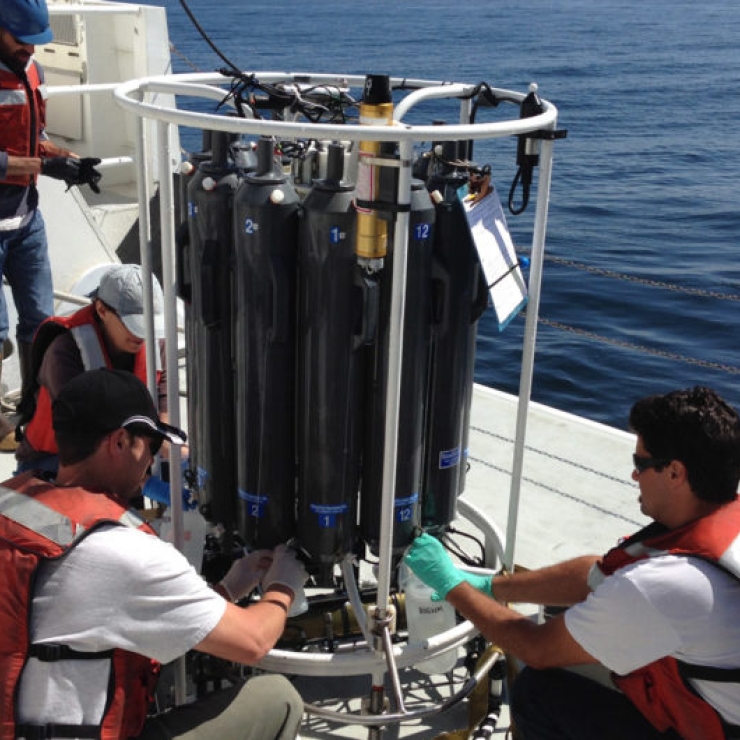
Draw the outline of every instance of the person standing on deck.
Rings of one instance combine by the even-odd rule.
[[[101,160],[93,158],[80,158],[74,153],[51,142],[45,132],[44,76],[42,68],[33,58],[35,45],[49,43],[53,38],[45,0],[3,0],[0,4],[0,272],[10,285],[18,315],[16,334],[23,385],[29,382],[30,349],[34,334],[41,321],[53,313],[53,286],[44,221],[38,209],[37,177],[41,174],[65,181],[68,185],[88,183],[95,191],[101,174],[94,168]],[[0,411],[0,451],[13,451],[16,446],[13,423]],[[0,290],[0,344],[4,344],[10,330],[5,295]]]
[[[517,736],[526,740],[658,740],[721,740],[740,737],[740,501],[737,492],[740,479],[740,419],[736,411],[710,389],[697,387],[644,398],[632,406],[628,423],[636,435],[632,478],[639,484],[641,509],[653,522],[602,556],[585,556],[543,569],[493,577],[467,574],[455,566],[439,541],[425,534],[415,540],[404,560],[415,573],[498,645],[527,665],[514,683],[511,705]],[[528,603],[569,607],[540,625],[502,604]],[[609,686],[563,668],[601,663],[611,681]]]
[[[273,551],[257,551],[235,561],[221,581],[210,588],[175,547],[161,540],[128,504],[137,496],[147,470],[162,442],[184,443],[184,433],[160,421],[147,387],[130,372],[100,368],[77,376],[62,389],[53,406],[53,423],[57,438],[60,464],[57,476],[40,478],[27,471],[0,486],[0,565],[0,602],[4,605],[0,635],[0,735],[4,738],[98,738],[102,740],[214,740],[289,740],[297,735],[304,703],[289,681],[281,675],[261,675],[158,715],[150,715],[150,701],[159,666],[193,650],[249,666],[261,660],[283,634],[290,605],[302,598],[307,572],[293,551],[282,544]],[[242,609],[235,604],[260,584],[262,598]]]

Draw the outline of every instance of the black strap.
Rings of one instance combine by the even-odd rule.
[[[25,738],[25,740],[49,740],[53,738],[77,738],[95,740],[100,740],[100,726],[88,724],[58,724],[54,723],[42,724],[25,723],[16,725],[15,733],[17,738]],[[94,652],[84,652],[75,650],[66,645],[48,643],[50,644],[30,644],[28,655],[44,662],[54,662],[62,660],[81,660],[110,659],[113,655],[114,650],[109,650]]]
[[[53,738],[88,738],[95,740],[100,739],[100,725],[81,725],[48,723],[43,725],[26,723],[27,724],[17,724],[15,732],[17,738],[25,738],[25,740],[49,740]],[[52,662],[70,659],[106,659],[112,657],[114,651],[110,650],[95,652],[83,652],[74,650],[67,645],[53,644],[31,644],[28,652],[29,656],[45,662]]]
[[[677,661],[678,671],[685,684],[692,692],[697,693],[694,687],[688,683],[689,679],[721,682],[740,683],[740,668],[722,668],[711,666],[703,666]],[[740,725],[731,724],[725,721],[717,711],[722,726],[726,740],[740,740]]]
[[[16,738],[25,738],[25,740],[49,740],[52,738],[89,738],[92,740],[97,740],[100,736],[100,726],[96,725],[82,725],[60,724],[49,723],[44,725],[28,724],[17,724],[15,730],[16,734]]]
[[[411,211],[411,204],[402,204],[381,200],[372,200],[356,199],[356,207],[394,213],[405,213]]]
[[[712,666],[703,666],[677,661],[680,675],[685,679],[690,679],[721,682],[729,682],[740,683],[740,668],[723,668]]]
[[[113,657],[113,649],[95,652],[84,652],[75,650],[66,645],[56,644],[48,643],[50,644],[32,644],[29,648],[28,655],[44,662],[53,662],[70,659],[92,660],[109,659]]]

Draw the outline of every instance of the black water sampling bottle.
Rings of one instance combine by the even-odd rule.
[[[404,316],[394,507],[393,550],[400,553],[412,542],[415,529],[420,523],[424,429],[430,344],[430,299],[432,250],[435,210],[428,192],[421,181],[412,181]],[[378,554],[380,530],[387,390],[391,296],[391,289],[398,253],[392,231],[385,266],[380,275],[379,317],[376,341],[367,351],[365,440],[363,446],[363,468],[361,494],[360,528],[363,539],[373,553]]]
[[[213,155],[211,149],[212,131],[203,129],[201,150],[197,152],[188,152],[186,159],[181,162],[178,175],[177,202],[176,213],[178,217],[176,229],[176,275],[177,295],[184,301],[186,317],[187,316],[192,298],[192,285],[193,271],[190,264],[191,253],[190,248],[190,217],[189,213],[190,203],[188,193],[192,180],[197,175],[200,163],[211,160]]]
[[[458,498],[464,487],[470,405],[472,400],[477,323],[487,304],[487,288],[468,220],[458,192],[468,179],[467,173],[450,164],[460,158],[456,142],[445,142],[443,158],[427,182],[436,210],[433,255],[431,313],[432,329],[429,389],[425,435],[425,464],[423,484],[422,527],[432,531],[441,531],[455,518]]]
[[[366,297],[359,279],[355,248],[354,184],[343,179],[344,151],[340,145],[329,145],[327,177],[316,181],[304,201],[299,229],[298,285],[297,400],[297,432],[298,478],[296,531],[298,544],[308,557],[320,583],[331,584],[333,565],[352,550],[356,534],[357,502],[360,473],[360,452],[362,421],[362,348],[365,342]]]
[[[200,164],[214,160],[212,148],[213,131],[203,129],[201,147],[200,151],[187,153],[186,159],[181,163],[178,175],[178,185],[176,207],[176,214],[178,218],[176,230],[177,253],[176,268],[177,294],[188,305],[191,300],[191,279],[194,272],[188,262],[190,258],[189,241],[189,207],[195,205],[189,201],[188,190],[192,180],[198,174]],[[218,146],[228,145],[228,155],[231,165],[241,172],[248,172],[256,167],[256,157],[253,152],[251,143],[242,142],[237,134],[229,134],[217,133],[219,140]],[[201,174],[201,179],[205,176]]]
[[[231,208],[240,177],[230,151],[230,135],[222,132],[212,132],[212,159],[200,163],[188,186],[189,244],[187,265],[191,300],[186,315],[188,388],[189,392],[189,439],[190,453],[186,475],[197,493],[203,515],[212,523],[222,525],[227,533],[231,533],[236,525],[236,463],[234,431],[234,381],[232,367],[232,312],[231,279],[233,244]]]
[[[289,178],[275,160],[272,139],[264,138],[258,141],[256,171],[244,177],[234,197],[233,218],[236,258],[234,308],[236,387],[236,422],[239,505],[239,531],[250,549],[272,548],[294,536],[296,476],[294,432],[295,405],[296,271],[299,215],[299,198]]]

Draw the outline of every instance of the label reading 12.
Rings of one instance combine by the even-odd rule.
[[[394,507],[396,510],[396,520],[400,523],[405,523],[413,521],[414,506],[417,502],[419,497],[417,492],[411,495],[411,496],[395,499],[394,503]]]

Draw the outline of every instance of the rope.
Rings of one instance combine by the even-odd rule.
[[[170,42],[170,53],[177,56],[188,66],[195,72],[200,72],[203,71],[182,52],[176,47],[174,43]]]
[[[697,296],[729,301],[740,302],[740,295],[707,290],[678,285],[664,281],[650,279],[593,266],[571,260],[549,256],[545,256],[545,261],[562,266],[569,267],[602,276],[662,289],[693,296]]]
[[[521,479],[529,484],[555,494],[560,497],[570,500],[606,515],[617,518],[637,527],[641,526],[639,522],[613,510],[597,505],[592,501],[583,499],[550,485],[523,475]],[[525,450],[580,469],[601,478],[617,482],[626,486],[625,479],[606,474],[593,468],[530,446],[525,445]],[[488,461],[471,456],[470,461],[507,475],[512,474],[509,470]],[[495,433],[488,430],[471,425],[470,429],[480,433],[511,444],[515,443],[513,439]]]
[[[740,367],[723,363],[701,359],[605,336],[585,329],[539,316],[538,323],[554,329],[571,333],[589,340],[653,356],[694,366],[726,373],[732,375],[740,375]],[[571,260],[545,255],[544,260],[559,266],[583,271],[600,276],[692,296],[740,303],[740,294],[730,293],[685,286],[658,280],[650,279],[602,268]],[[527,314],[523,311],[521,317]]]
[[[672,360],[708,369],[717,370],[734,375],[740,375],[740,367],[725,364],[686,356],[676,353],[640,345],[625,341],[611,338],[570,325],[539,317],[538,323],[592,340],[630,350],[640,352],[665,359]]]

